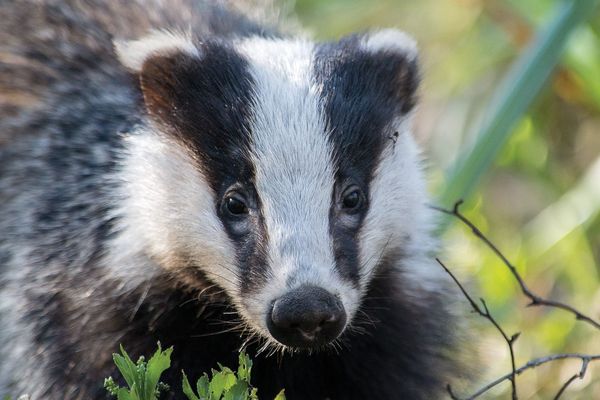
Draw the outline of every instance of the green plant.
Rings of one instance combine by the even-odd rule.
[[[140,357],[135,364],[121,345],[120,350],[122,354],[113,354],[113,359],[129,388],[117,386],[112,377],[105,379],[104,385],[107,390],[119,400],[157,400],[161,392],[169,390],[169,386],[159,381],[161,374],[170,367],[170,359],[173,348],[171,347],[163,351],[159,342],[158,348],[154,355],[146,362],[144,357]],[[195,393],[184,372],[182,371],[183,378],[182,382],[183,392],[189,400],[258,400],[257,389],[252,387],[250,383],[252,360],[242,351],[239,355],[239,364],[237,372],[219,364],[219,371],[212,369],[210,379],[206,372],[197,380]],[[283,389],[274,400],[286,400]]]
[[[129,388],[119,387],[111,377],[105,379],[104,386],[113,396],[117,396],[117,400],[157,400],[162,390],[168,390],[168,386],[159,381],[160,377],[164,371],[170,367],[170,357],[173,350],[172,347],[162,351],[160,343],[158,343],[158,349],[147,363],[142,355],[135,364],[121,345],[120,348],[121,354],[113,354],[113,359],[115,364],[124,378]]]
[[[212,370],[212,379],[210,379],[206,373],[197,381],[195,394],[192,388],[185,373],[183,373],[183,391],[189,400],[258,400],[257,389],[251,387],[250,381],[252,362],[243,351],[239,356],[239,364],[237,374],[230,369],[219,364],[220,371]],[[275,400],[285,400],[283,389],[276,397]]]

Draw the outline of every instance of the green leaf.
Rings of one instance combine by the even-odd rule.
[[[182,385],[184,394],[188,397],[189,400],[200,400],[200,399],[194,392],[191,386],[185,373],[185,372],[182,371],[183,378]]]
[[[224,390],[228,390],[234,386],[238,380],[238,379],[235,374],[232,370],[226,367],[222,369],[222,373],[224,374],[225,379]]]
[[[209,399],[210,397],[209,380],[208,376],[205,372],[198,380],[196,384],[196,386],[197,392],[201,399]]]
[[[243,350],[239,355],[238,378],[245,381],[249,383],[250,381],[251,370],[252,366],[252,362],[245,352]]]
[[[122,355],[114,353],[113,358],[115,364],[124,378],[127,384],[131,388],[133,388],[138,375],[137,371],[137,367],[135,363],[131,360],[127,353],[121,344],[120,348]]]
[[[248,385],[244,380],[239,380],[227,390],[223,397],[223,400],[248,400]]]
[[[125,388],[120,388],[118,391],[117,396],[117,400],[137,400],[136,398],[131,395],[129,391]]]
[[[226,385],[229,383],[229,375],[227,371],[223,371],[217,372],[213,369],[213,376],[210,382],[209,387],[210,391],[211,399],[219,400],[226,389]]]
[[[212,399],[219,400],[224,390],[224,378],[221,374],[217,373],[217,374],[213,376],[209,384],[210,399]]]
[[[158,349],[150,359],[147,364],[145,377],[143,398],[152,399],[156,397],[157,386],[162,373],[170,367],[170,359],[173,347],[168,348],[163,353],[160,343],[158,343]]]
[[[113,354],[113,358],[114,362],[127,384],[128,388],[119,388],[111,377],[107,378],[104,383],[106,389],[112,396],[117,396],[118,400],[157,400],[161,390],[168,390],[168,385],[158,381],[161,375],[166,369],[170,367],[170,357],[172,352],[172,348],[162,351],[161,347],[159,342],[158,349],[147,363],[142,355],[135,364],[121,345],[120,348],[122,354]]]
[[[277,395],[274,400],[283,400],[287,399],[285,397],[285,392],[284,394],[285,390],[283,388]]]

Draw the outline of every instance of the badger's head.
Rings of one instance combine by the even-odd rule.
[[[230,40],[200,40],[160,31],[138,41],[117,43],[120,61],[138,75],[146,113],[142,125],[128,138],[127,153],[120,176],[125,182],[121,252],[144,251],[162,268],[172,272],[188,285],[207,280],[224,290],[246,323],[262,337],[290,348],[316,348],[334,341],[352,323],[365,293],[383,261],[424,255],[427,227],[424,190],[416,147],[409,131],[418,78],[415,42],[399,31],[386,30],[374,33],[347,37],[337,42],[318,44],[308,41],[255,37]],[[405,276],[426,279],[417,260]]]

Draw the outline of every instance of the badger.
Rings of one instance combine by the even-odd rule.
[[[334,41],[314,42],[307,35],[282,33],[276,21],[256,19],[235,4],[182,0],[22,0],[0,4],[0,395],[30,394],[31,399],[104,399],[103,378],[117,374],[111,356],[121,343],[134,357],[151,354],[158,343],[173,347],[172,366],[161,379],[174,389],[164,398],[181,399],[181,370],[194,380],[218,364],[236,366],[238,352],[244,348],[254,360],[252,382],[263,399],[272,398],[283,388],[288,399],[441,399],[446,383],[456,376],[456,323],[448,283],[435,261],[434,220],[428,202],[420,152],[411,132],[419,79],[418,52],[414,39],[399,30],[387,29],[350,35]]]

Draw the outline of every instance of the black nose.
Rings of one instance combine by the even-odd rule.
[[[328,343],[337,338],[344,328],[346,320],[346,315],[343,305],[339,299],[324,289],[316,286],[302,286],[289,292],[274,302],[270,314],[267,319],[267,326],[272,336],[282,344],[293,347],[317,347]]]

